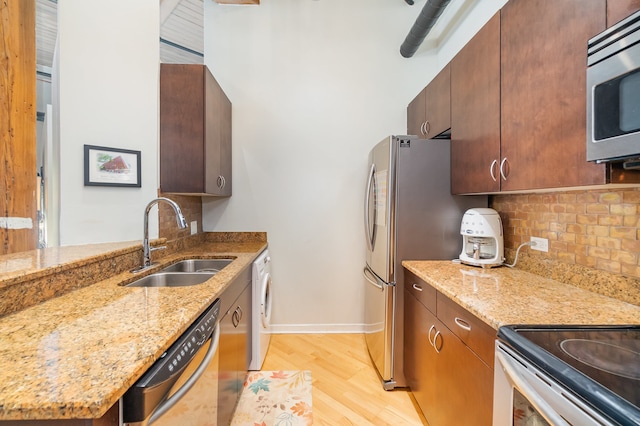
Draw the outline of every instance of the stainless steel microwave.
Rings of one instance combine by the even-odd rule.
[[[587,56],[587,160],[596,162],[623,161],[626,168],[636,168],[640,157],[640,10],[589,40]]]

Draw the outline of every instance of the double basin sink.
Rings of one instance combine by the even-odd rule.
[[[189,259],[180,261],[170,265],[158,272],[141,278],[125,286],[129,287],[175,287],[190,286],[200,284],[206,281],[234,260],[227,258],[222,259]]]

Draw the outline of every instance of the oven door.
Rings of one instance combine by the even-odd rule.
[[[496,342],[494,382],[493,426],[551,425],[556,426],[574,425],[591,426],[613,425],[613,424],[557,383],[550,377],[532,365],[524,358],[498,340]]]

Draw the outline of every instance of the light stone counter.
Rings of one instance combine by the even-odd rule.
[[[206,282],[196,286],[173,288],[129,288],[121,285],[135,280],[142,275],[123,272],[42,302],[0,318],[0,420],[95,418],[101,417],[171,344],[226,288],[257,256],[267,246],[266,235],[264,241],[240,242],[214,242],[206,240],[192,248],[180,250],[159,260],[162,264],[150,272],[156,271],[165,265],[187,258],[234,257],[234,261]],[[5,275],[10,282],[17,272],[6,270]],[[107,256],[101,249],[99,256]],[[4,273],[0,269],[0,281]],[[52,261],[51,265],[61,263]]]
[[[587,325],[640,324],[640,307],[608,297],[520,270],[504,267],[484,269],[447,261],[403,261],[403,266],[434,287],[439,291],[497,330],[501,325],[518,324],[583,324]]]

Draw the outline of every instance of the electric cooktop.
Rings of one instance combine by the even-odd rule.
[[[629,415],[640,418],[640,326],[546,326],[517,325],[501,327],[498,332],[498,337],[516,350],[540,369],[579,396],[614,419],[619,418],[622,412],[627,420]]]

